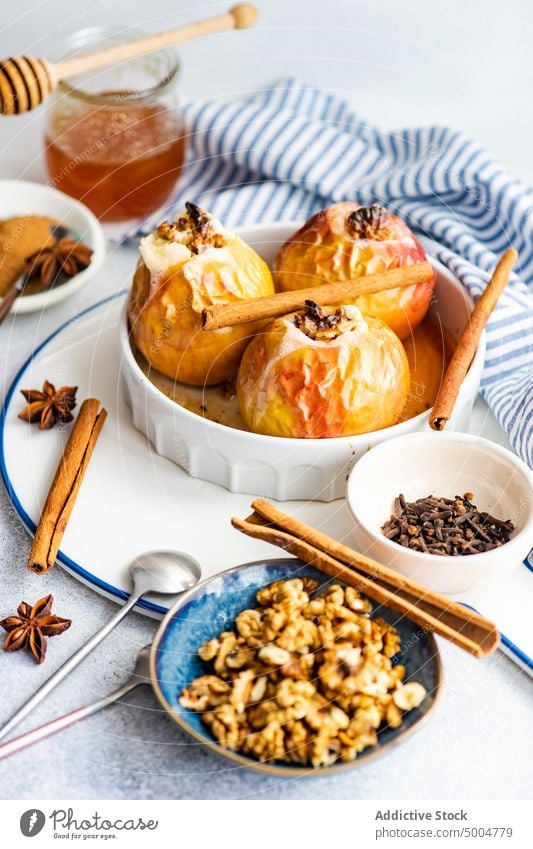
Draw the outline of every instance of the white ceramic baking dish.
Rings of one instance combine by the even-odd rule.
[[[234,492],[249,493],[282,501],[294,499],[330,501],[344,496],[347,477],[354,462],[371,447],[394,436],[428,429],[426,412],[387,429],[357,436],[322,439],[296,439],[275,437],[247,432],[214,422],[178,405],[159,390],[141,370],[132,352],[125,308],[120,325],[121,367],[122,382],[135,427],[146,435],[157,451],[183,468],[192,476],[216,483]],[[471,299],[455,276],[439,262],[429,258],[437,273],[437,281],[431,311],[437,314],[443,326],[456,340],[468,320],[472,307]],[[253,246],[270,265],[281,245],[302,223],[294,222],[250,226],[239,231],[242,238]],[[460,392],[449,427],[456,430],[466,430],[479,385],[485,350],[484,335]]]

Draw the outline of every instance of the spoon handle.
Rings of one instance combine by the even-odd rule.
[[[9,313],[15,301],[22,291],[23,287],[20,280],[11,286],[3,297],[0,303],[0,324],[2,323]]]
[[[43,683],[41,687],[19,709],[0,730],[0,740],[5,738],[18,723],[25,717],[86,657],[102,642],[138,602],[143,593],[138,593],[130,596],[128,600],[109,621],[98,631]]]
[[[9,756],[66,728],[106,707],[119,699],[138,686],[148,682],[140,680],[134,674],[125,684],[108,695],[89,705],[82,707],[55,719],[0,745],[0,760]]]

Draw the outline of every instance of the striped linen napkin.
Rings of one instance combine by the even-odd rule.
[[[152,230],[162,219],[180,211],[186,198],[206,207],[230,228],[249,223],[304,219],[334,201],[351,200],[366,204],[377,201],[405,219],[414,231],[434,240],[429,251],[455,273],[475,298],[481,293],[500,254],[512,244],[519,252],[519,265],[487,328],[487,353],[482,380],[482,394],[501,423],[517,453],[533,467],[533,188],[509,177],[489,153],[458,132],[442,126],[384,131],[365,123],[341,98],[289,78],[267,90],[233,102],[217,99],[186,104],[182,110],[188,137],[188,160],[175,197],[165,209],[147,219],[133,237]]]

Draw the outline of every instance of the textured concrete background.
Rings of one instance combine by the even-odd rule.
[[[512,0],[504,5],[478,0],[388,2],[347,0],[328,0],[326,18],[319,4],[301,0],[262,0],[262,25],[257,31],[219,37],[183,48],[183,97],[234,93],[290,73],[345,93],[363,115],[385,126],[443,122],[462,128],[494,151],[514,174],[533,181],[531,153],[532,106],[529,91],[533,62],[530,48],[533,20],[529,0]],[[481,664],[441,640],[446,686],[437,714],[421,733],[385,758],[336,778],[290,781],[267,778],[232,766],[191,742],[162,714],[148,689],[13,759],[0,790],[2,798],[327,798],[338,799],[527,798],[533,752],[531,740],[531,681],[500,653]],[[2,488],[0,492],[0,617],[9,614],[22,598],[31,601],[50,591],[57,597],[57,612],[73,617],[74,624],[68,634],[51,642],[49,660],[38,668],[29,656],[0,654],[0,721],[5,720],[55,667],[113,614],[114,606],[57,569],[39,582],[23,568],[30,543]],[[155,11],[142,0],[55,0],[38,4],[23,0],[3,6],[0,27],[0,56],[23,52],[49,56],[52,44],[80,27],[125,21],[151,32],[224,9],[229,3],[186,3],[181,0],[159,0]],[[137,650],[152,638],[155,622],[133,614],[20,730],[86,703],[116,687],[130,673]],[[3,397],[18,368],[36,345],[59,324],[78,310],[75,298],[42,317],[22,316],[0,328],[0,391]],[[44,179],[40,150],[43,113],[0,122],[0,178]],[[128,283],[134,256],[111,256],[114,283],[95,283],[94,301]],[[486,434],[498,439],[498,428],[480,403],[475,418]]]

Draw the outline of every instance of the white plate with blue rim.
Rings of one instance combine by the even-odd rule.
[[[21,421],[17,415],[25,404],[20,389],[41,386],[45,378],[59,385],[76,383],[79,387],[77,398],[98,397],[109,414],[81,488],[58,555],[58,565],[95,590],[121,603],[128,593],[127,565],[142,550],[172,548],[188,551],[199,560],[205,578],[231,566],[273,556],[273,547],[238,534],[230,525],[230,516],[247,516],[253,495],[233,494],[218,486],[190,477],[173,462],[158,455],[145,438],[132,425],[130,413],[120,390],[120,357],[117,339],[117,326],[126,295],[124,291],[97,304],[57,329],[33,354],[18,373],[6,397],[0,419],[0,469],[15,510],[30,533],[34,531],[56,467],[68,435],[67,428],[42,431]],[[533,675],[533,630],[530,613],[533,584],[533,562],[517,563],[502,585],[497,580],[480,584],[454,597],[496,622],[502,634],[503,649],[528,672]],[[345,499],[331,502],[291,502],[282,509],[350,544],[353,524]],[[168,611],[168,598],[142,601],[141,610],[148,615],[159,618]],[[478,423],[487,417],[486,408],[481,409]]]

